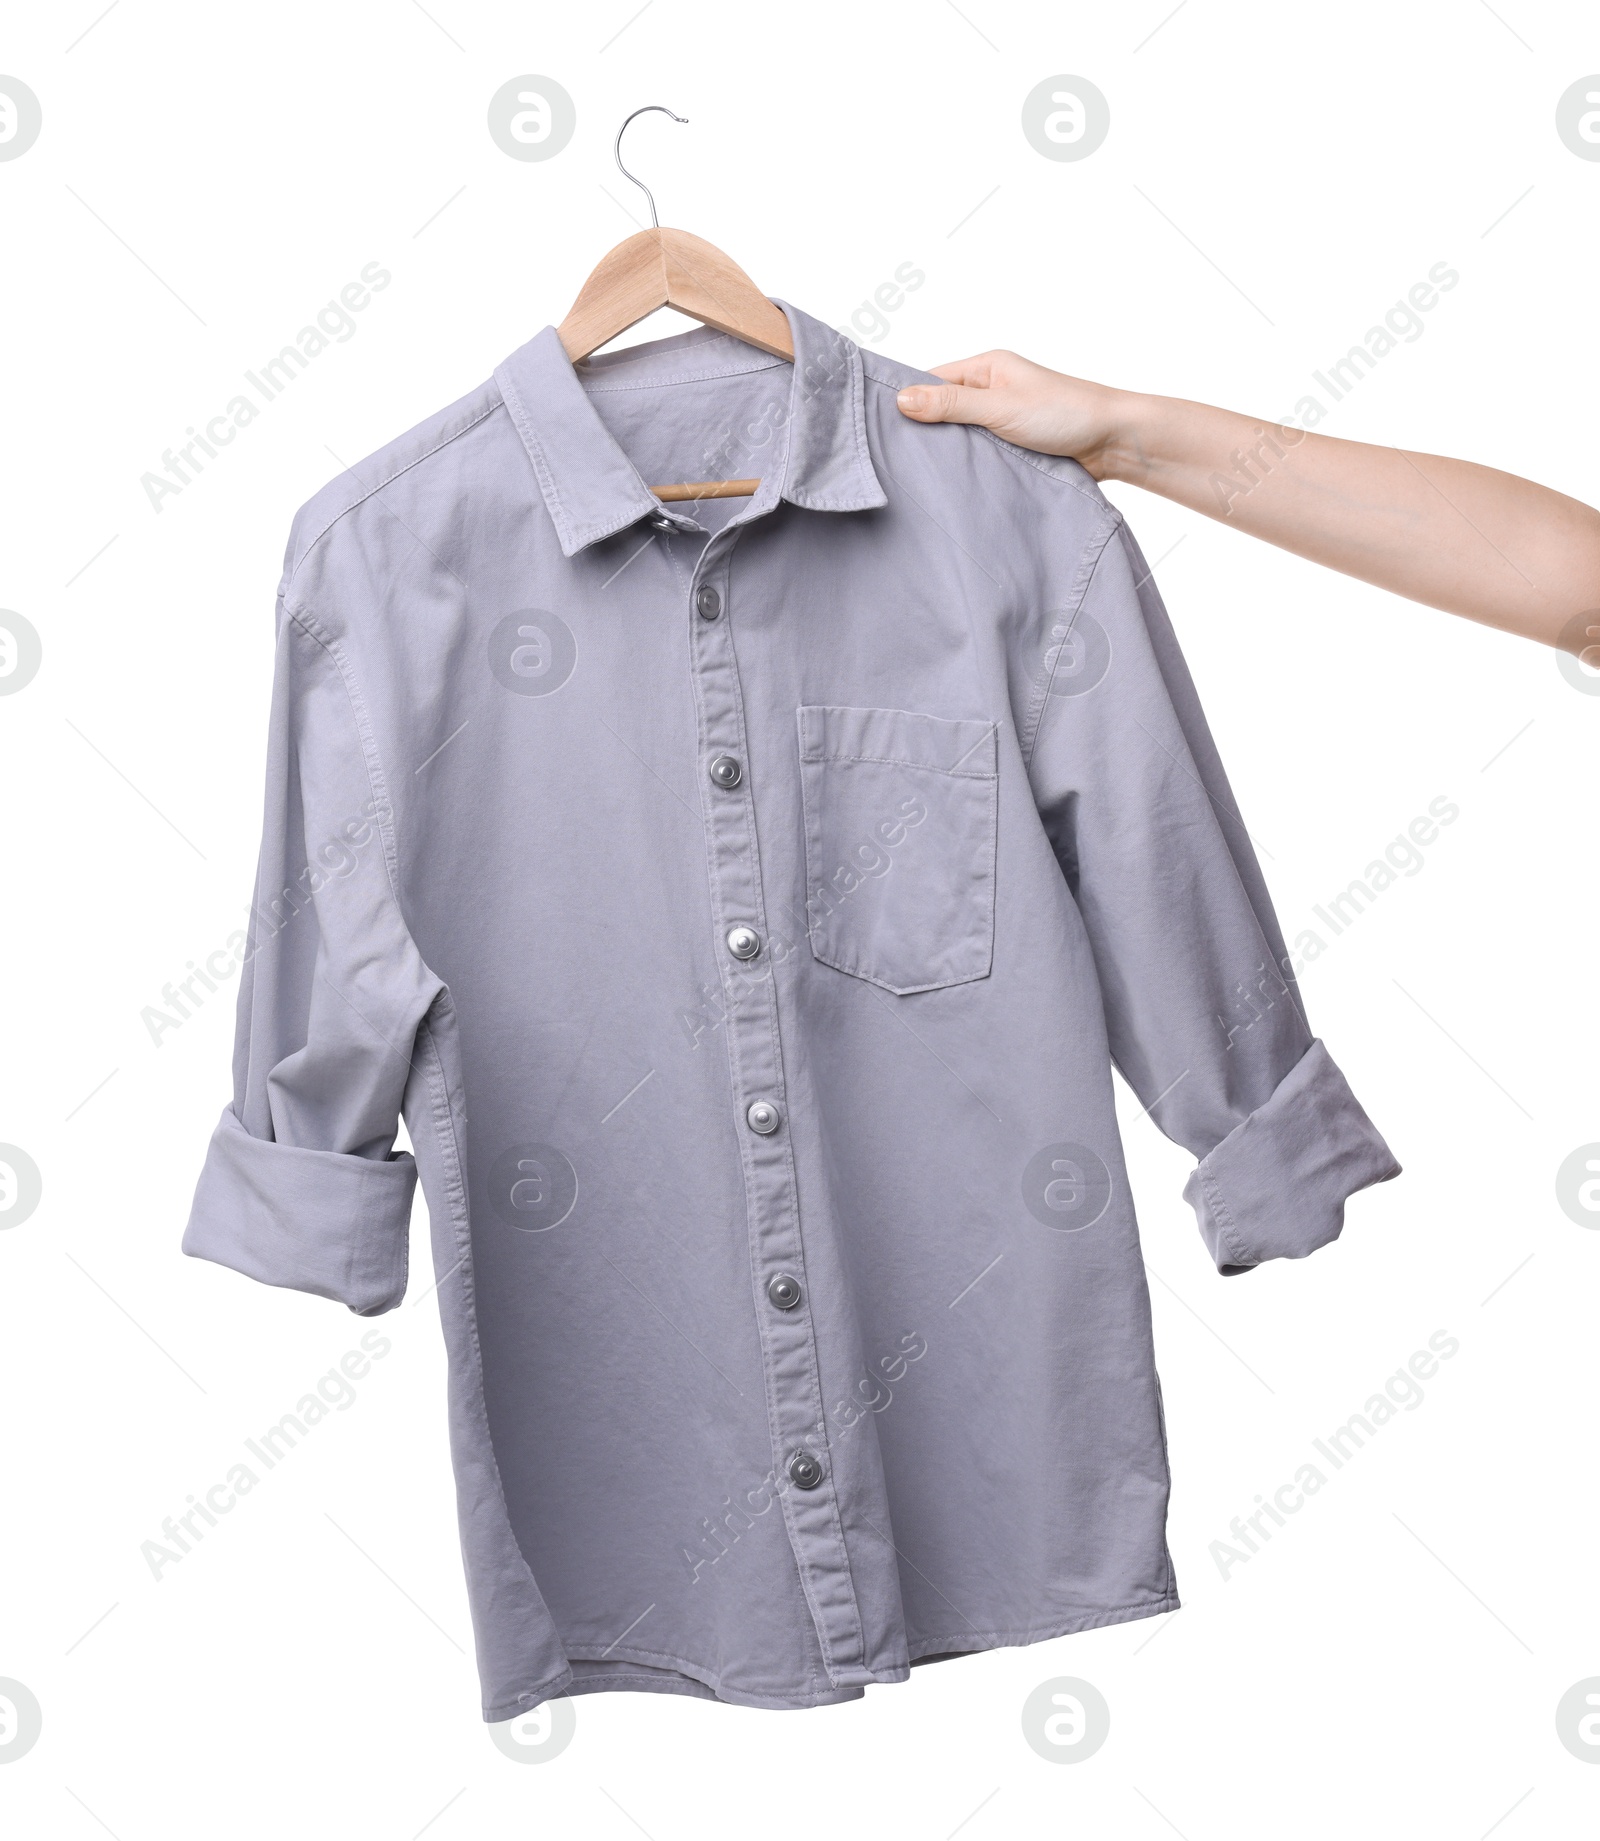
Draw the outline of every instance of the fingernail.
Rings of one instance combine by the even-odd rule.
[[[904,412],[915,412],[923,406],[923,392],[918,388],[910,387],[903,390],[898,394],[897,401],[898,407]]]

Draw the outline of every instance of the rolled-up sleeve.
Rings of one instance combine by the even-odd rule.
[[[280,597],[262,845],[238,1001],[233,1097],[212,1136],[182,1244],[185,1253],[227,1265],[259,1281],[333,1298],[363,1316],[391,1310],[404,1295],[415,1162],[394,1148],[418,1027],[442,987],[411,941],[395,890],[393,814],[358,680],[339,632],[308,609],[291,609]]]
[[[1194,1207],[1202,1235],[1220,1271],[1231,1276],[1269,1259],[1302,1257],[1338,1237],[1343,1227],[1345,1200],[1358,1190],[1399,1174],[1400,1169],[1319,1038],[1314,1040],[1264,1104],[1249,1115],[1197,1164],[1185,1187],[1184,1197]]]
[[[1114,513],[1081,597],[1057,614],[1029,765],[1039,808],[1085,924],[1099,977],[1112,1056],[1160,1128],[1199,1159],[1184,1191],[1219,1271],[1232,1276],[1273,1258],[1301,1258],[1339,1236],[1349,1195],[1399,1174],[1400,1167],[1307,1021],[1267,890],[1165,610],[1131,534]]]

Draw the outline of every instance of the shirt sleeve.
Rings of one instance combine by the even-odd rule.
[[[1112,1057],[1160,1128],[1199,1160],[1184,1190],[1218,1270],[1232,1276],[1271,1258],[1305,1256],[1340,1235],[1347,1197],[1401,1169],[1324,1046],[1310,1031],[1252,843],[1240,816],[1171,626],[1138,547],[1115,513],[1078,604],[1051,616],[1029,767],[1039,808],[1085,925],[1099,974]]]
[[[258,1280],[335,1299],[364,1317],[394,1308],[404,1295],[416,1163],[394,1148],[417,1029],[442,985],[411,942],[395,892],[392,811],[356,681],[342,643],[310,612],[291,611],[280,598],[261,852],[238,1001],[233,1096],[212,1136],[182,1245],[185,1253],[227,1265]]]

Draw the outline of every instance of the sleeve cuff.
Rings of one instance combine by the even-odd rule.
[[[297,1148],[250,1136],[231,1108],[225,1109],[210,1143],[182,1244],[183,1253],[225,1265],[263,1283],[300,1290],[344,1303],[357,1315],[375,1316],[398,1306],[406,1290],[410,1216],[417,1172],[414,1159],[406,1152],[382,1161],[344,1153]]]
[[[1197,1165],[1183,1192],[1197,1214],[1202,1236],[1222,1275],[1236,1275],[1272,1258],[1301,1258],[1340,1236],[1346,1198],[1363,1188],[1395,1177],[1402,1170],[1318,1038],[1263,1105],[1247,1117]]]

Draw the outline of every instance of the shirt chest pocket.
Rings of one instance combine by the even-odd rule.
[[[973,719],[948,719],[898,710],[803,706],[797,711],[805,836],[808,935],[815,959],[900,995],[934,990],[987,977],[992,962],[997,816],[997,744],[995,723]]]

